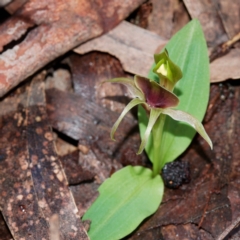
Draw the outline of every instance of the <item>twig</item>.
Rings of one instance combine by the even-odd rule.
[[[219,45],[214,49],[213,50],[210,56],[210,62],[214,61],[217,58],[223,56],[229,52],[230,47],[234,45],[236,42],[240,40],[240,32],[237,34],[231,39],[224,43],[220,45]]]
[[[239,226],[240,222],[240,216],[231,224],[218,236],[217,240],[222,240],[235,228]]]

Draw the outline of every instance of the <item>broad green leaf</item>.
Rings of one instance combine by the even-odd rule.
[[[183,73],[183,77],[175,86],[174,92],[179,98],[180,102],[176,109],[184,111],[190,114],[200,121],[202,120],[206,111],[209,97],[210,78],[209,67],[209,61],[206,43],[202,29],[198,20],[193,20],[173,36],[166,46],[166,48],[172,61],[179,66]],[[163,133],[161,149],[157,149],[163,160],[161,164],[162,168],[165,163],[170,162],[177,158],[190,144],[196,132],[194,129],[184,123],[175,121],[168,116],[167,115]],[[141,137],[143,137],[147,124],[147,118],[143,109],[139,106],[139,122]],[[146,146],[146,151],[151,161],[153,155],[153,149],[151,149],[151,139]],[[149,74],[149,78],[158,81],[157,76],[151,70]]]
[[[91,220],[90,229],[88,233],[91,240],[118,240],[129,234],[147,217],[154,213],[157,209],[162,199],[164,187],[163,181],[159,175],[154,178],[152,176],[152,171],[146,168],[138,166],[132,167],[133,166],[128,166],[115,173],[100,186],[99,191],[100,195],[83,217],[83,220]]]

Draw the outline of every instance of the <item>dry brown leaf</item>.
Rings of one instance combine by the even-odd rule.
[[[240,19],[240,2],[239,0],[231,1],[222,0],[218,0],[217,8],[219,13],[220,14],[222,23],[228,35],[229,39],[233,38],[236,34],[240,32],[240,23],[239,25]]]
[[[17,110],[1,117],[1,122],[5,128],[1,128],[1,136],[0,140],[1,146],[0,153],[1,157],[0,166],[1,171],[0,178],[1,183],[0,190],[1,197],[0,202],[1,211],[12,234],[15,239],[27,239],[31,240],[42,239],[49,239],[49,220],[54,213],[59,214],[60,227],[59,231],[61,240],[70,239],[89,239],[77,213],[77,209],[67,185],[67,181],[60,162],[56,154],[53,140],[53,136],[47,118],[45,107],[45,101],[44,86],[42,81],[45,77],[45,72],[37,76],[33,81],[29,90],[29,96],[24,98],[25,102],[20,98],[17,106]]]
[[[59,218],[59,231],[60,239],[88,239],[86,232],[80,220],[75,203],[69,190],[67,181],[61,164],[56,154],[53,140],[53,136],[48,122],[45,106],[45,100],[44,85],[41,81],[37,80],[33,81],[29,93],[28,101],[27,124],[27,135],[29,159],[31,172],[35,191],[38,199],[38,203],[44,216],[47,221],[51,218],[53,214],[58,214]]]
[[[213,61],[210,65],[210,76],[211,82],[219,82],[224,81],[230,79],[240,79],[240,66],[239,68],[240,60],[240,49],[236,48],[237,49],[232,49],[229,53],[224,56],[217,59]]]
[[[0,206],[2,213],[10,231],[15,239],[19,239],[23,238],[31,240],[37,239],[39,235],[48,239],[47,227],[47,223],[38,204],[38,200],[34,188],[32,180],[31,171],[29,168],[28,155],[28,147],[26,137],[26,117],[27,95],[26,90],[25,93],[19,92],[10,97],[1,103],[1,110],[5,109],[6,114],[0,116],[0,147],[0,154],[1,158],[0,165],[0,196],[1,194],[0,202]],[[5,106],[4,102],[14,102],[13,107],[9,109],[9,105]]]
[[[74,50],[76,52],[82,54],[92,51],[96,50],[106,52],[117,57],[120,61],[125,71],[136,74],[147,76],[150,69],[153,63],[153,55],[156,50],[157,49],[162,47],[168,42],[157,35],[138,27],[126,22],[122,22],[119,26],[112,30],[108,33],[100,37],[93,40],[87,42]],[[230,53],[212,62],[210,66],[211,76],[210,78],[211,82],[217,82],[224,81],[228,79],[236,79],[240,78],[239,61],[240,53],[240,49],[232,49]],[[134,37],[129,37],[130,32],[135,32]]]
[[[84,54],[88,52],[96,50],[97,51],[106,52],[118,58],[122,65],[124,70],[131,73],[140,75],[147,76],[150,69],[152,65],[154,60],[153,55],[157,50],[162,48],[166,44],[167,40],[164,39],[158,35],[146,30],[124,21],[115,28],[108,33],[102,36],[88,42],[74,49],[74,51],[80,54]]]

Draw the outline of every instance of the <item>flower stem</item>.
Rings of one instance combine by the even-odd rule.
[[[153,140],[153,177],[154,177],[160,173],[162,163],[161,162],[162,158],[161,157],[160,149],[162,140],[163,130],[164,125],[166,116],[165,114],[161,114],[155,124],[152,130]]]

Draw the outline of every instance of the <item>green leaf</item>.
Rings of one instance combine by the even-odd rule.
[[[154,178],[152,176],[152,171],[146,168],[138,166],[132,167],[133,166],[128,166],[115,173],[101,185],[99,189],[100,195],[83,217],[83,220],[91,220],[89,235],[91,240],[118,240],[129,234],[147,217],[154,213],[157,209],[162,199],[164,187],[163,181],[159,175]]]
[[[172,61],[179,66],[183,73],[183,77],[175,86],[174,92],[179,98],[180,102],[177,108],[190,114],[200,121],[203,119],[207,107],[209,96],[210,79],[209,66],[209,61],[206,42],[200,24],[198,20],[193,20],[173,36],[166,46],[166,48]],[[168,116],[167,115],[165,122],[162,139],[161,149],[157,150],[162,157],[163,161],[160,166],[163,167],[165,163],[170,162],[177,158],[190,144],[196,132],[196,131],[189,126],[181,122],[177,122]],[[147,120],[146,114],[143,109],[139,106],[139,122],[141,137],[143,137],[147,124],[146,120]],[[152,145],[150,140],[145,149],[151,161],[153,158],[153,149],[151,149]],[[151,71],[148,78],[158,81],[157,75]]]

